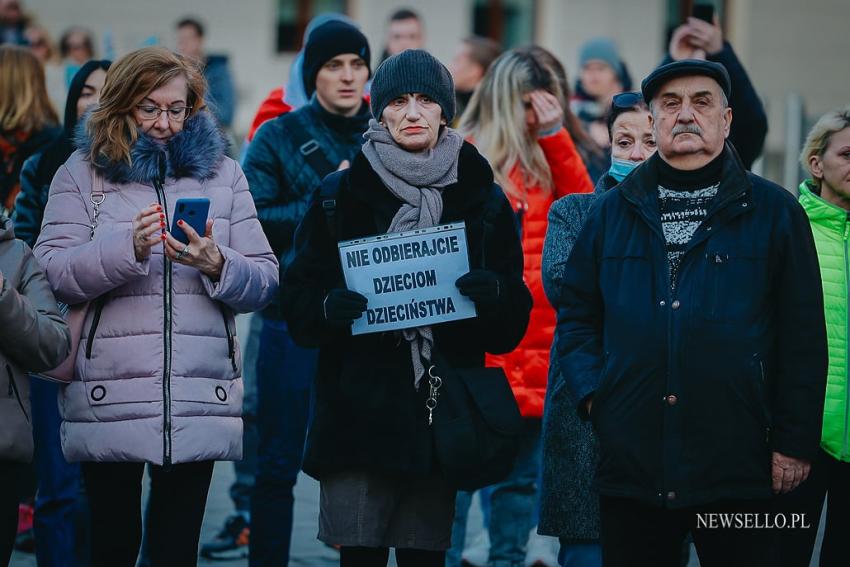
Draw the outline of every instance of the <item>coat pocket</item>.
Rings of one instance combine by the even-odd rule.
[[[717,322],[737,322],[750,320],[758,311],[761,304],[765,299],[767,258],[752,252],[715,250],[706,252],[704,256],[705,276],[703,290],[702,312],[707,320]]]
[[[10,398],[14,397],[19,407],[27,422],[30,422],[30,418],[17,383],[14,377],[14,374],[10,365],[6,362],[5,367],[8,378],[8,397]]]

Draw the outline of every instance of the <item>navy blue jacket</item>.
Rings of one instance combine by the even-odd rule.
[[[221,125],[227,128],[231,127],[234,118],[236,102],[235,89],[228,62],[228,57],[224,55],[212,55],[207,58],[203,71],[204,76],[208,84],[207,102],[210,109]]]
[[[637,499],[671,507],[692,506],[724,499],[765,498],[771,496],[771,452],[811,460],[818,451],[827,367],[827,351],[821,283],[814,241],[805,213],[790,193],[773,183],[746,172],[730,144],[726,146],[719,192],[683,256],[676,289],[671,291],[667,256],[658,207],[657,153],[617,186],[596,200],[569,256],[560,293],[557,335],[561,371],[582,413],[585,399],[594,399],[590,417],[599,443],[598,490],[605,495]]]
[[[306,138],[317,142],[325,160],[334,168],[344,160],[352,160],[363,145],[362,134],[366,131],[370,115],[368,105],[364,104],[357,115],[349,118],[327,112],[314,96],[310,104],[265,123],[260,127],[249,148],[243,166],[264,232],[280,262],[281,276],[294,256],[293,241],[295,230],[307,211],[313,194],[328,172],[318,172],[299,150],[303,136],[292,134],[297,129],[306,132]],[[280,318],[278,299],[263,311],[265,316]]]

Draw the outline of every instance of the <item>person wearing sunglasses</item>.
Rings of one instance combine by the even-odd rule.
[[[187,59],[158,46],[129,53],[109,67],[98,105],[82,120],[74,151],[52,180],[40,234],[34,250],[58,299],[70,305],[89,304],[75,363],[75,378],[60,390],[62,448],[67,462],[80,462],[91,511],[91,566],[134,567],[141,542],[141,491],[146,462],[152,480],[145,523],[152,565],[195,565],[208,488],[215,460],[239,460],[242,455],[242,387],[240,347],[235,336],[234,313],[263,309],[278,287],[279,265],[261,228],[242,168],[225,155],[226,141],[204,104],[205,82],[196,67]],[[210,211],[202,234],[181,220],[173,230],[184,232],[188,245],[171,233],[180,198],[208,198]]]
[[[550,359],[550,369],[544,409],[542,438],[543,456],[539,533],[558,537],[561,543],[559,562],[562,567],[598,567],[602,565],[599,529],[598,495],[592,485],[596,459],[595,440],[589,423],[582,422],[576,412],[558,363],[557,353],[553,347]],[[627,92],[614,95],[607,121],[611,150],[611,166],[599,180],[593,193],[568,195],[556,201],[550,209],[542,259],[542,282],[548,299],[556,310],[560,308],[561,285],[564,280],[567,260],[590,209],[600,196],[617,185],[634,169],[656,152],[655,140],[650,125],[648,108],[639,92]]]

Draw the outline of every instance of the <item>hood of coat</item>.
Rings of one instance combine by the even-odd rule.
[[[102,155],[98,156],[95,164],[101,171],[107,180],[114,183],[126,183],[133,182],[147,184],[164,175],[173,179],[189,178],[204,182],[216,176],[218,166],[225,155],[228,145],[226,138],[209,112],[202,111],[186,120],[183,130],[163,144],[140,132],[138,138],[131,149],[131,163],[110,161]],[[88,115],[86,115],[78,126],[75,137],[75,146],[87,156],[91,153],[91,140],[87,129]]]

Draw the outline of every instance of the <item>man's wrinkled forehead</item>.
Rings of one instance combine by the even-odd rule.
[[[719,83],[710,77],[702,75],[688,75],[674,78],[664,83],[659,89],[655,99],[657,101],[661,101],[668,98],[686,99],[692,99],[702,96],[708,96],[718,100],[722,98],[722,88]]]

